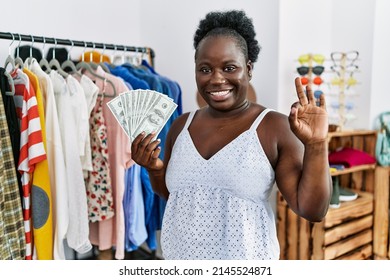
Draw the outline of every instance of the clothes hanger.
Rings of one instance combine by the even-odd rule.
[[[43,39],[44,43],[43,41],[42,54],[42,58],[39,62],[39,64],[42,70],[48,73],[50,70],[50,68],[49,63],[45,57],[45,51],[46,39],[44,36]]]
[[[74,46],[74,42],[72,40],[68,40],[71,42],[71,47],[68,52],[67,60],[64,61],[61,65],[62,70],[66,71],[65,70],[66,68],[70,68],[70,74],[75,74],[80,77],[83,75],[77,70],[76,66],[72,60],[71,61],[71,56],[70,54]]]
[[[122,65],[130,61],[126,61],[128,60],[126,56],[125,56],[127,49],[124,45],[123,48],[124,49],[122,53],[123,54],[116,55],[116,50],[113,56],[112,63],[115,65]]]
[[[49,69],[56,70],[59,74],[65,78],[67,78],[69,74],[62,69],[61,66],[59,62],[55,57],[55,51],[57,44],[57,39],[53,39],[55,40],[55,47],[53,49],[53,58],[50,60],[49,65]]]
[[[8,51],[8,55],[5,61],[4,68],[6,69],[8,65],[11,65],[12,69],[11,70],[12,72],[15,68],[15,60],[13,56],[11,54],[11,45],[13,44],[14,40],[14,35],[13,33],[9,33],[12,35],[12,41],[9,46]]]
[[[136,69],[147,70],[142,64],[142,60],[143,52],[138,49],[140,48],[136,47],[134,54],[125,55],[125,53],[123,53],[122,58],[122,65],[124,64],[131,65],[132,68]],[[125,51],[127,51],[127,49],[125,46]]]
[[[103,45],[103,51],[100,57],[100,62],[99,64],[106,73],[110,73],[110,71],[106,64],[103,61],[104,54],[106,49],[106,45],[104,43]]]
[[[15,67],[23,68],[24,67],[24,63],[22,59],[19,55],[20,45],[22,40],[21,39],[21,35],[19,34],[18,33],[19,41],[17,49],[17,55],[15,59]]]
[[[99,67],[97,66],[101,66],[103,70],[107,73],[111,73],[110,72],[107,66],[103,62],[103,56],[104,52],[100,54],[99,52],[100,59],[100,63],[97,63],[93,61],[93,54],[94,52],[98,53],[95,49],[96,47],[94,42],[92,42],[93,46],[93,50],[91,51],[89,55],[90,55],[89,64],[90,64],[92,69],[96,70]],[[104,46],[104,50],[105,50],[105,44]]]
[[[139,51],[138,47],[136,47],[136,51],[134,55],[131,58],[131,63],[137,67],[138,68],[142,68],[141,65],[142,67],[142,63],[143,55],[144,55],[143,51]]]
[[[34,38],[35,37],[31,36],[32,43],[30,47],[30,56],[25,60],[24,65],[25,66],[29,69],[31,68],[31,65],[35,58],[32,55],[32,50],[34,43]]]
[[[13,33],[9,33],[12,35],[12,41],[10,45],[9,46],[9,53],[6,59],[4,69],[5,69],[4,74],[7,78],[11,91],[5,91],[5,94],[9,96],[14,96],[15,92],[15,86],[14,81],[12,77],[9,72],[6,71],[6,68],[10,63],[12,68],[11,72],[12,71],[15,69],[15,62],[13,56],[11,56],[11,45],[12,45],[14,41],[14,37]]]
[[[89,57],[90,55],[89,63],[92,69],[96,70],[99,65],[93,61],[93,53],[95,50],[95,43],[91,43],[93,44],[93,50],[90,52]]]
[[[88,43],[84,42],[84,50],[82,54],[82,59],[78,64],[77,62],[76,69],[78,70],[82,70],[82,69],[87,71],[94,76],[94,77],[104,81],[111,85],[113,89],[113,93],[112,95],[108,95],[104,94],[104,96],[109,97],[113,97],[117,96],[115,85],[114,86],[113,82],[100,75],[96,74],[96,72],[94,71],[89,63],[85,62],[84,58],[85,50],[87,46],[87,44]]]
[[[113,68],[117,67],[116,66],[114,62],[114,58],[116,57],[117,47],[117,45],[114,45],[114,51],[112,55],[111,56],[111,60],[110,58],[111,62],[109,63],[109,67]]]

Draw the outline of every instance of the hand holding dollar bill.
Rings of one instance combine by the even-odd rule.
[[[132,142],[136,136],[145,131],[146,135],[156,131],[156,138],[177,107],[177,103],[174,103],[173,99],[162,93],[151,90],[143,90],[139,89],[137,90],[132,90],[124,92],[107,103],[107,105],[114,116]]]

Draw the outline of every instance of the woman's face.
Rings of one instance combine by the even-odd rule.
[[[246,60],[242,50],[238,47],[235,39],[230,37],[222,36],[210,36],[201,41],[198,47],[197,54],[195,61],[196,81],[199,92],[207,103],[211,107],[217,110],[226,111],[234,109],[241,106],[245,102],[250,78],[248,74],[252,69],[251,63]]]

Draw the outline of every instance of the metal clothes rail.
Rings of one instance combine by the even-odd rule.
[[[122,51],[139,52],[145,53],[149,56],[152,66],[154,66],[154,60],[155,54],[152,48],[146,47],[139,47],[122,45],[114,44],[110,44],[95,42],[91,42],[75,40],[58,38],[29,35],[7,32],[0,32],[0,39],[4,39],[18,41],[23,41],[35,43],[40,43],[60,45],[75,46],[80,47],[97,49],[114,50]]]

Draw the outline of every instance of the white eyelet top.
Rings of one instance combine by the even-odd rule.
[[[261,146],[256,130],[262,119],[270,110],[266,108],[256,119],[249,129],[245,131],[207,160],[200,155],[193,143],[188,128],[196,112],[191,112],[182,131],[176,139],[166,173],[166,182],[170,194],[164,214],[161,237],[161,243],[164,259],[183,259],[187,260],[206,259],[279,259],[279,246],[277,238],[274,215],[270,204],[268,200],[274,183],[274,171]]]

